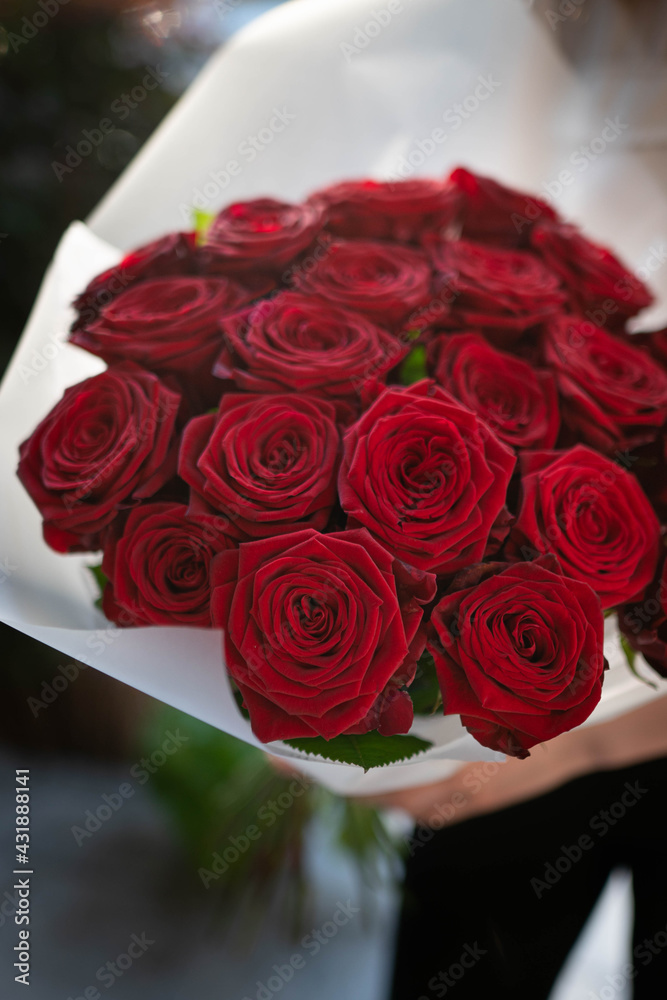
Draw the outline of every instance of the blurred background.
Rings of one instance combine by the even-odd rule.
[[[2,658],[0,712],[0,778],[4,821],[0,826],[0,997],[23,995],[13,980],[16,892],[12,875],[14,768],[30,768],[33,880],[31,939],[34,943],[31,982],[32,1000],[95,1000],[112,987],[122,1000],[255,1000],[350,997],[354,1000],[383,1000],[387,993],[401,866],[411,830],[396,817],[385,817],[273,772],[260,753],[0,624]],[[0,0],[0,284],[0,372],[8,363],[56,245],[70,221],[87,216],[220,44],[280,0],[173,0],[125,3],[100,0]],[[621,955],[627,930],[627,882],[620,876],[612,885],[556,996],[561,1000],[580,998]],[[115,126],[74,171],[66,168],[69,149],[111,112]],[[158,84],[138,103],[130,92],[150,69]]]
[[[14,768],[30,768],[33,879],[31,996],[38,999],[90,997],[113,986],[117,997],[168,1000],[269,996],[310,997],[313,981],[288,964],[296,953],[306,962],[318,952],[317,979],[329,976],[346,995],[380,1000],[385,994],[394,908],[391,904],[397,857],[373,811],[346,807],[325,793],[276,775],[258,752],[0,624],[3,668],[0,678],[0,781],[6,786],[2,813],[10,818]],[[70,222],[88,215],[216,49],[245,24],[277,4],[279,0],[168,0],[164,3],[87,0],[1,1],[0,6],[0,277],[0,371],[6,367],[58,241]],[[17,933],[13,918],[17,900],[11,875],[14,826],[4,822],[0,831],[0,996],[21,995],[12,966]],[[68,149],[110,114],[115,126],[74,171],[66,170]],[[140,102],[131,99],[131,91],[150,69],[158,85]],[[338,940],[327,950],[332,927]]]

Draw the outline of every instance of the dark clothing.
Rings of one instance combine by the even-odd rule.
[[[662,1000],[667,994],[667,757],[620,770],[587,775],[536,799],[438,831],[418,830],[411,842],[405,882],[405,894],[398,937],[392,1000],[434,1000],[441,997],[505,1000],[546,1000],[561,967],[614,867],[625,866],[633,872],[635,919],[632,966],[626,966],[624,976],[633,980],[635,1000]],[[604,980],[590,999],[609,996],[610,984]],[[616,980],[616,996],[623,986]]]

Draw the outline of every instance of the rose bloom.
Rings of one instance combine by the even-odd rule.
[[[546,362],[554,372],[561,399],[561,414],[563,422],[575,436],[604,452],[652,440],[667,417],[667,373],[644,351],[629,344],[582,318],[563,315],[551,320],[546,329],[543,348]]]
[[[665,369],[667,369],[667,327],[659,330],[647,332],[638,332],[634,334],[625,334],[628,343],[632,346],[642,348],[648,353]]]
[[[339,477],[339,497],[350,527],[365,526],[394,556],[415,567],[441,574],[450,574],[497,548],[507,532],[509,521],[505,507],[507,489],[516,457],[477,416],[427,379],[408,388],[388,387],[344,436],[344,454]]]
[[[186,506],[174,503],[146,503],[132,509],[119,531],[111,530],[105,544],[102,568],[109,581],[104,591],[102,605],[106,617],[122,626],[165,625],[211,626],[210,605],[210,565],[214,555],[236,544],[225,534],[189,519]]]
[[[560,423],[557,394],[553,377],[549,372],[535,369],[524,360],[493,348],[479,333],[439,335],[429,343],[428,354],[430,370],[438,383],[466,406],[478,414],[504,443],[516,449],[552,447],[556,441]]]
[[[464,240],[446,241],[431,235],[424,242],[449,296],[450,312],[447,325],[457,330],[480,329],[490,340],[502,347],[519,339],[526,330],[541,323],[560,308],[565,301],[565,293],[561,290],[559,278],[545,267],[535,256],[527,252],[489,246]]]
[[[21,446],[18,476],[42,515],[44,539],[51,547],[60,552],[94,550],[101,547],[101,533],[121,511],[154,494],[175,474],[177,440],[174,429],[181,397],[169,389],[154,375],[130,363],[122,363],[67,389],[60,401]]]
[[[432,612],[428,647],[435,661],[445,714],[460,714],[462,723],[481,745],[520,758],[529,757],[529,748],[582,724],[599,702],[605,661],[603,653],[604,621],[598,600],[589,585],[564,577],[554,556],[545,556],[533,562],[479,564],[461,572]]]
[[[545,220],[557,220],[557,214],[546,202],[529,194],[503,185],[487,177],[481,176],[463,168],[456,168],[449,177],[449,184],[461,194],[461,236],[465,239],[507,247],[519,247],[528,245],[531,231],[537,222]]]
[[[619,628],[633,650],[641,654],[656,672],[661,676],[667,678],[667,557],[663,555],[654,579],[647,590],[641,603],[629,603],[619,609],[618,616]]]
[[[305,395],[250,395],[228,394],[223,397],[218,413],[197,417],[190,421],[183,432],[179,461],[179,474],[191,488],[189,514],[219,523],[220,512],[229,520],[228,533],[238,538],[270,536],[306,527],[325,528],[336,498],[336,478],[340,444],[333,405],[323,400]]]
[[[223,315],[250,301],[253,294],[234,281],[224,278],[205,278],[189,276],[171,276],[137,282],[100,310],[98,318],[92,323],[73,332],[69,338],[79,346],[100,357],[109,364],[123,360],[131,360],[162,376],[174,375],[192,396],[200,397],[200,410],[218,402],[221,391],[220,383],[212,376],[211,370],[222,341],[219,325]]]
[[[387,239],[402,242],[418,242],[423,230],[447,226],[456,220],[461,200],[458,190],[440,179],[419,179],[385,182],[371,180],[345,181],[316,192],[310,199],[313,203],[324,205],[326,215],[326,230],[342,238]]]
[[[404,686],[412,680],[425,642],[422,606],[435,598],[435,578],[406,568],[362,530],[324,534],[309,530],[240,544],[239,549],[222,552],[212,563],[212,612],[214,624],[223,629],[227,669],[241,691],[255,734],[262,742],[319,735],[329,740],[342,733],[378,730],[383,736],[408,731],[413,718],[412,704]]]
[[[382,327],[394,328],[410,313],[429,299],[431,282],[431,267],[422,251],[397,243],[366,240],[334,240],[328,246],[325,253],[312,269],[295,271],[294,282],[297,289],[305,295],[322,297],[341,307],[361,313]]]
[[[95,277],[73,303],[78,315],[72,327],[73,331],[86,326],[96,319],[101,309],[137,281],[169,276],[195,274],[197,269],[196,233],[192,232],[174,232],[140,247],[125,256],[118,264]]]
[[[218,214],[209,228],[203,250],[203,258],[207,269],[230,274],[260,271],[275,272],[284,268],[313,243],[323,225],[322,207],[311,204],[292,204],[269,198],[259,198],[229,205]]]
[[[651,505],[635,477],[616,463],[585,446],[580,445],[563,452],[528,452],[521,456],[522,503],[518,519],[512,530],[510,552],[523,560],[548,551],[556,555],[565,575],[585,582],[596,591],[603,609],[611,608],[641,594],[653,577],[660,549],[660,525]]]
[[[396,338],[361,315],[335,306],[326,300],[283,291],[270,299],[223,319],[220,325],[226,345],[213,370],[220,378],[233,379],[239,388],[253,392],[273,392],[296,391],[312,393],[333,399],[357,398],[367,382],[380,381],[408,354],[409,344],[401,345]]]
[[[568,292],[574,309],[601,326],[622,327],[625,321],[653,302],[653,296],[642,282],[622,265],[608,249],[593,243],[581,234],[575,226],[553,223],[536,226],[531,235],[531,245],[553,272],[559,275]]]

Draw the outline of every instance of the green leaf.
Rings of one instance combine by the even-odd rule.
[[[308,737],[284,741],[290,746],[298,750],[323,757],[329,760],[361,766],[365,771],[410,758],[428,749],[433,744],[417,737],[406,735],[385,737],[375,731],[364,734],[352,736],[342,735],[328,741],[321,737]]]
[[[427,377],[426,362],[426,348],[422,345],[416,345],[404,360],[400,368],[400,380],[403,385],[410,385]]]
[[[199,246],[205,242],[209,228],[215,217],[215,213],[206,212],[196,208],[192,209],[193,224],[196,234],[196,241]]]
[[[102,564],[97,564],[99,565],[87,567],[95,579],[100,591],[100,597],[94,602],[97,607],[101,609],[102,598],[108,579],[102,568]]]
[[[433,715],[442,705],[442,695],[433,658],[429,652],[425,651],[419,660],[415,677],[408,691],[413,703],[413,707],[416,714],[425,715]]]
[[[642,676],[637,669],[636,664],[636,652],[632,647],[626,637],[621,632],[620,637],[620,644],[626,658],[631,673],[639,680],[655,690],[657,690],[657,684],[647,678]]]

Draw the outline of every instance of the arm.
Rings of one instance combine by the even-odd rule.
[[[603,724],[575,729],[533,749],[528,760],[509,758],[498,764],[467,763],[453,776],[441,782],[412,788],[367,799],[369,805],[402,809],[425,825],[443,812],[435,813],[436,806],[452,802],[456,807],[447,825],[525,801],[546,793],[577,777],[600,770],[614,770],[667,755],[667,696],[657,699],[638,709]],[[437,826],[442,825],[442,819],[438,818]]]

